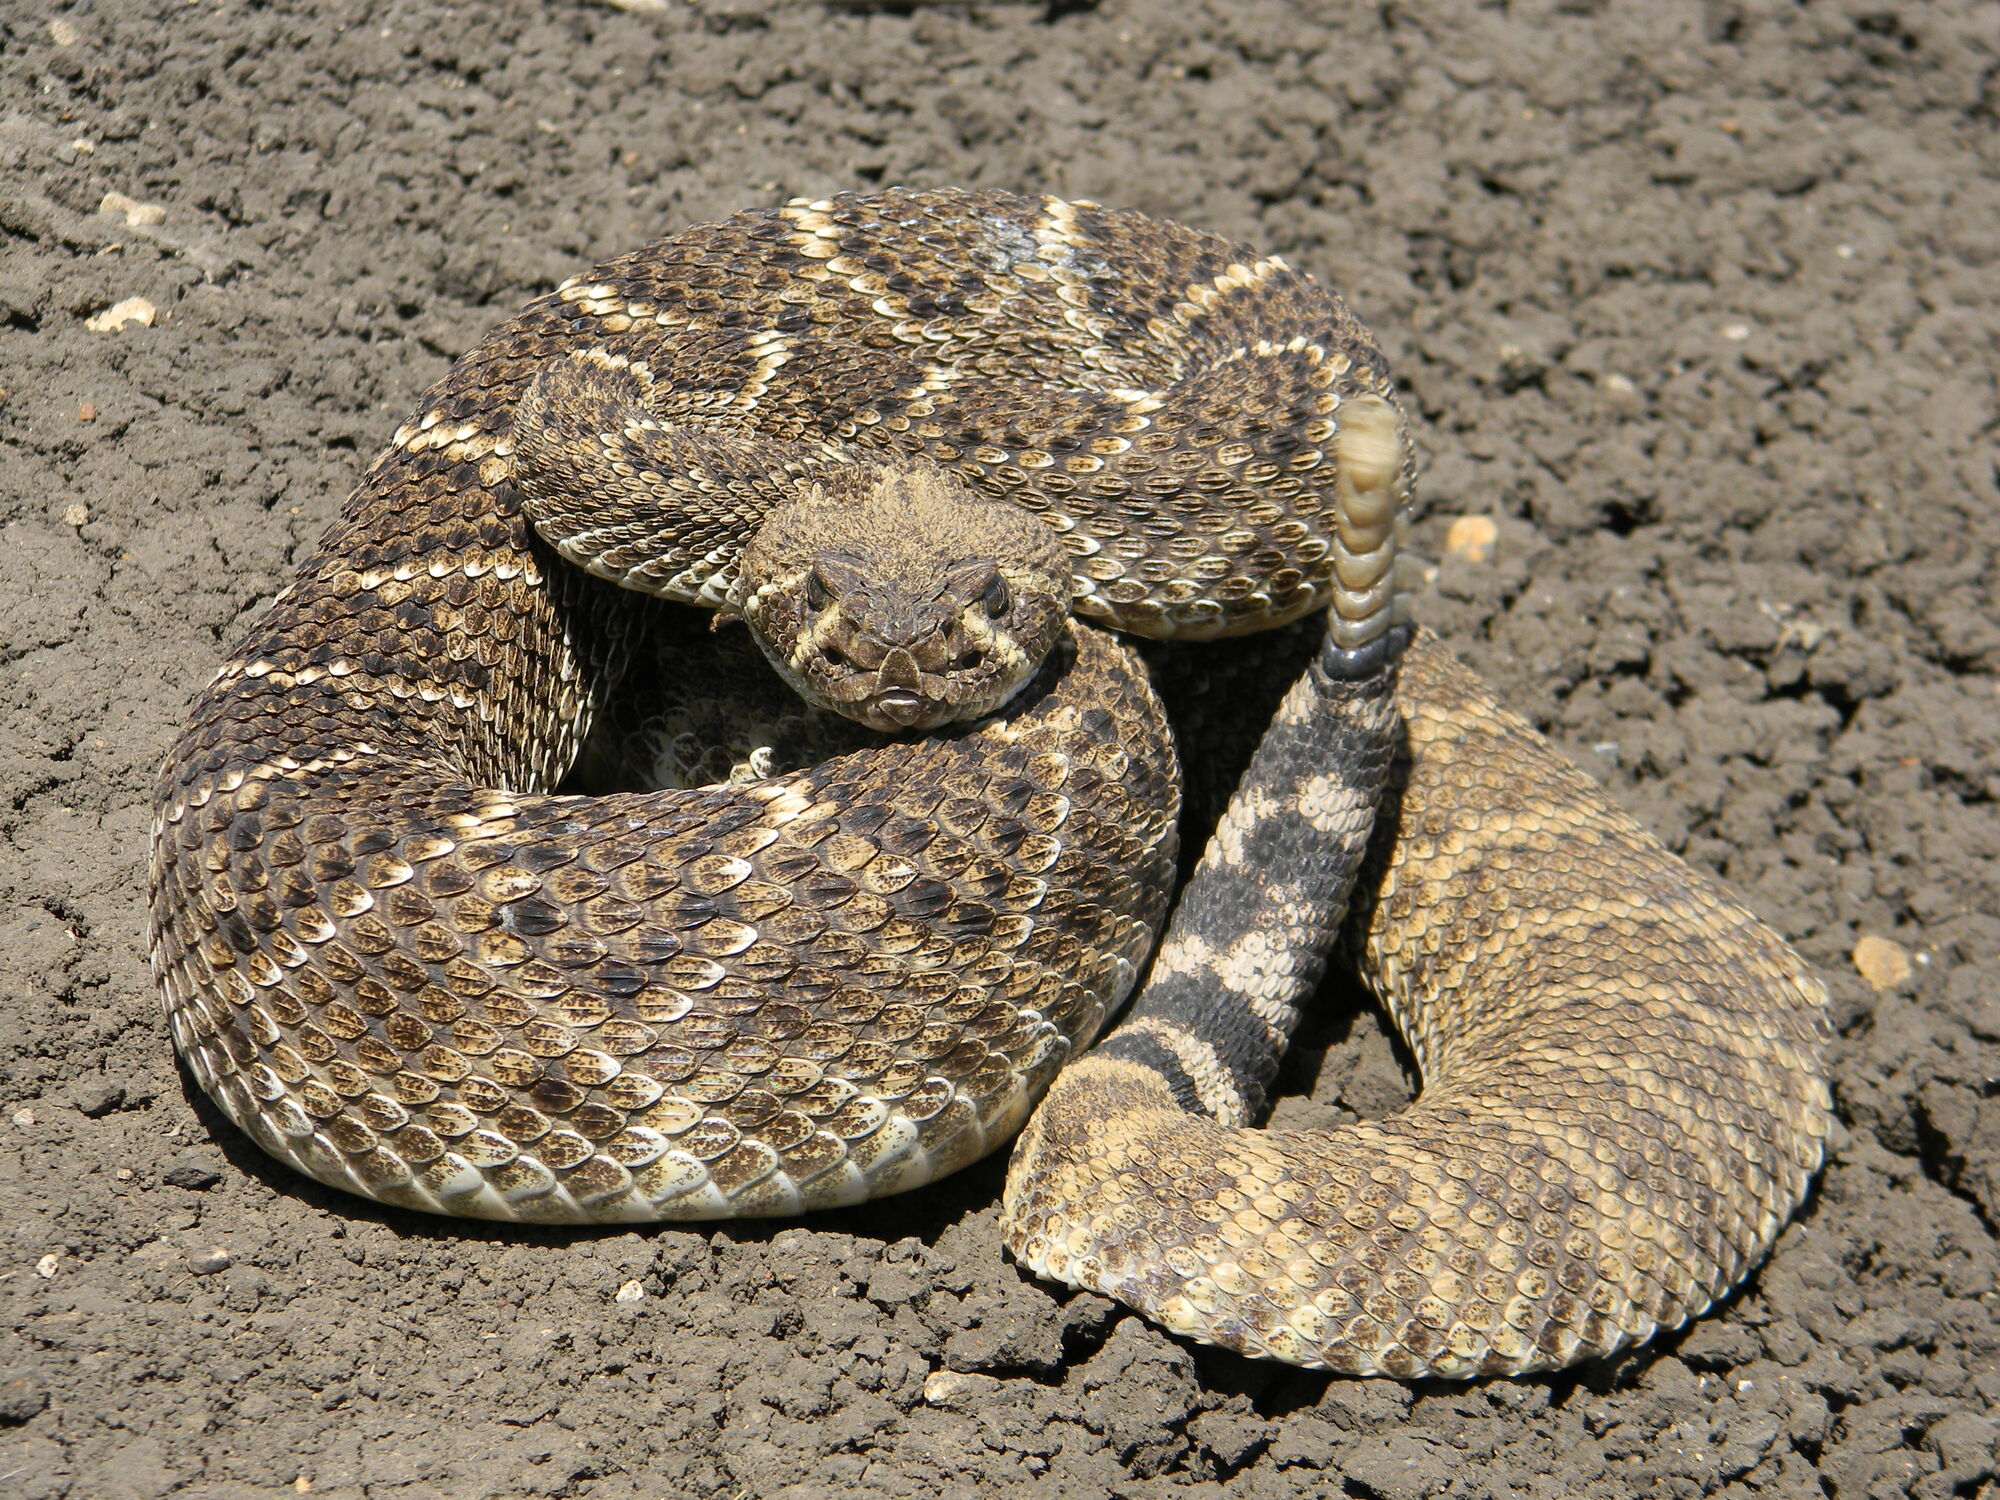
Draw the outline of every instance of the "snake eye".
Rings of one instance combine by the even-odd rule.
[[[805,592],[805,597],[808,607],[814,610],[822,610],[832,603],[833,593],[821,574],[815,570],[808,575]]]
[[[981,601],[988,617],[997,619],[1007,613],[1012,604],[1011,592],[1005,579],[996,573],[987,584],[981,596]]]

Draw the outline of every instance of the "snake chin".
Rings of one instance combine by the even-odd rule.
[[[1066,550],[1048,524],[1009,503],[977,496],[940,471],[856,466],[771,513],[744,551],[734,602],[759,646],[781,676],[808,701],[883,732],[922,730],[993,714],[1025,686],[1067,628],[1071,577]]]

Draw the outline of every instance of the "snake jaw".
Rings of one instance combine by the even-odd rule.
[[[921,690],[922,675],[915,659],[908,650],[898,647],[886,651],[877,673],[872,705],[874,711],[900,728],[915,728],[927,715],[927,701]]]
[[[806,700],[881,732],[920,731],[991,715],[1009,703],[1030,681],[1048,652],[1029,653],[1011,631],[968,629],[961,610],[956,619],[937,614],[909,645],[889,645],[861,623],[871,611],[834,604],[797,630],[791,652],[778,656],[757,626],[771,614],[745,609],[755,638],[781,677]]]

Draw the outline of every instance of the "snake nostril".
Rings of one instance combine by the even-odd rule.
[[[981,665],[984,660],[984,654],[977,650],[967,650],[960,654],[954,664],[955,670],[968,671],[976,668]]]
[[[844,670],[852,667],[852,662],[839,648],[831,646],[821,648],[821,658],[829,668],[836,670]]]

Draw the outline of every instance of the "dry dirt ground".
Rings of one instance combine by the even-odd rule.
[[[2000,619],[1995,610],[2000,8],[1985,0],[1341,0],[832,4],[785,0],[663,0],[652,14],[590,4],[0,2],[0,848],[0,1495],[42,1497],[802,1496],[1994,1496],[2000,1391]],[[1557,1378],[1416,1387],[1325,1379],[1185,1347],[1104,1302],[1027,1282],[996,1248],[997,1162],[916,1197],[805,1223],[604,1234],[485,1229],[377,1209],[267,1166],[176,1072],[145,965],[143,886],[149,781],[191,692],[283,579],[422,387],[489,324],[589,261],[705,217],[802,193],[897,182],[1050,189],[1172,215],[1276,249],[1350,293],[1399,365],[1430,456],[1421,540],[1439,568],[1418,610],[1691,861],[1718,871],[1822,968],[1833,988],[1839,1137],[1822,1185],[1760,1275],[1719,1313],[1641,1352]],[[1380,1022],[1338,994],[1294,1068],[1288,1119],[1390,1108],[1407,1087]],[[87,320],[136,296],[157,316],[103,332]]]

